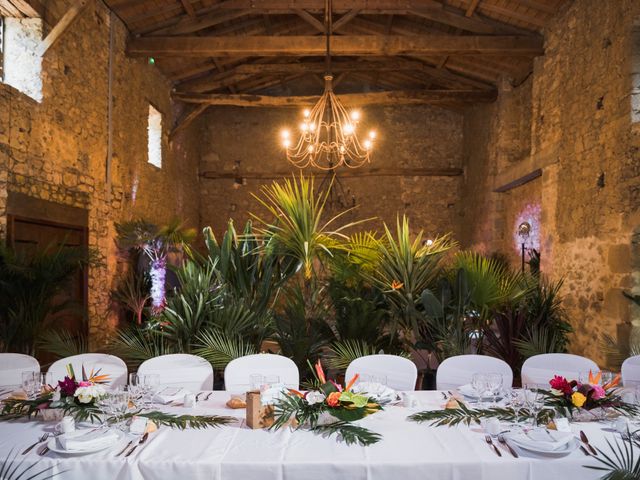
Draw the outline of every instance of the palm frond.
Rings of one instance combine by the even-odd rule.
[[[59,463],[55,463],[45,467],[42,464],[42,458],[39,458],[33,463],[29,457],[25,458],[19,455],[19,451],[11,449],[6,456],[0,463],[0,479],[5,480],[17,480],[21,479],[28,480],[45,480],[53,478],[67,472],[67,470],[58,470]]]
[[[221,331],[213,329],[201,332],[196,338],[198,343],[193,353],[203,357],[212,364],[215,369],[224,369],[229,362],[237,358],[248,355],[253,354],[257,352],[253,345],[244,341],[241,336],[230,336],[226,335]]]
[[[53,354],[58,358],[65,358],[71,356],[89,352],[89,343],[87,337],[82,334],[74,334],[67,330],[53,328],[43,331],[36,341],[37,348]]]
[[[132,326],[127,328],[118,330],[108,345],[108,350],[115,355],[123,359],[130,368],[135,368],[143,362],[148,359],[170,353],[177,353],[175,346],[166,341],[166,337],[160,332],[156,330],[140,328],[135,326]]]
[[[627,434],[620,439],[616,437],[613,443],[607,438],[608,450],[597,447],[596,448],[600,455],[593,457],[600,465],[585,465],[585,467],[594,470],[605,472],[600,480],[637,480],[640,476],[640,456],[636,454],[640,446],[640,441],[628,430]]]

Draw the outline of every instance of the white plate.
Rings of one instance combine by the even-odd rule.
[[[50,439],[47,443],[49,450],[56,453],[66,455],[83,455],[95,453],[99,451],[105,450],[111,448],[120,442],[124,436],[124,432],[117,430],[112,430],[116,433],[117,437],[111,444],[105,445],[90,450],[78,451],[71,451],[63,449],[59,446],[55,437]]]
[[[555,450],[551,451],[547,450],[539,450],[534,447],[530,445],[522,445],[514,441],[508,437],[505,437],[510,446],[514,447],[514,449],[535,453],[537,455],[551,457],[561,457],[569,455],[579,447],[580,443],[576,438],[569,442],[562,448]]]

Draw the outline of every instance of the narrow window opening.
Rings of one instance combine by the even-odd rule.
[[[148,162],[158,168],[162,168],[162,114],[150,104],[149,108],[148,125]]]
[[[38,18],[20,18],[4,17],[0,24],[0,44],[2,68],[0,70],[1,81],[11,86],[39,102],[42,100],[42,80],[41,76],[42,58],[36,51],[42,40],[42,20]]]
[[[640,20],[636,22],[633,28],[632,35],[632,79],[631,102],[631,112],[632,122],[636,123],[640,122]]]

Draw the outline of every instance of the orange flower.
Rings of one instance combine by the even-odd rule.
[[[589,384],[594,385],[596,385],[600,384],[601,376],[601,372],[598,372],[597,375],[593,375],[592,371],[590,369],[589,374]]]
[[[321,384],[325,384],[326,383],[326,379],[323,370],[320,360],[318,360],[315,366],[316,373]]]
[[[403,283],[398,281],[399,280],[393,280],[391,287],[394,290],[398,290],[402,288],[403,288],[404,284]]]
[[[290,393],[301,398],[304,398],[304,395],[300,392],[294,389],[288,388],[290,389],[288,389]]]
[[[331,407],[335,407],[339,405],[339,401],[341,394],[341,392],[334,392],[330,393],[326,400],[326,403]]]
[[[351,380],[348,383],[345,388],[345,391],[349,391],[353,386],[359,377],[359,374],[355,374]]]
[[[617,374],[613,380],[605,385],[603,385],[603,389],[606,390],[613,388],[619,385],[621,378],[621,374]]]

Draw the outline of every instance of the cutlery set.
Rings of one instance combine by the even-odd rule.
[[[581,442],[580,449],[586,456],[597,456],[598,452],[589,442],[588,438],[585,433],[581,430],[579,434],[579,438]],[[519,458],[519,456],[515,450],[510,446],[504,436],[504,431],[497,435],[498,442],[505,447],[514,458]],[[488,445],[499,457],[503,456],[493,441],[491,435],[485,435],[485,440]],[[556,439],[549,431],[545,429],[545,432],[554,440]]]
[[[585,433],[581,430],[580,433],[580,439],[582,443],[580,447],[583,452],[584,453],[588,456],[597,456],[598,454],[594,447],[590,444],[588,438]]]
[[[202,391],[198,393],[195,398],[196,398],[196,401],[198,401],[200,396],[206,394],[204,393],[208,393],[206,391]],[[209,398],[213,393],[214,392],[209,392],[204,399],[205,401],[209,400]]]

